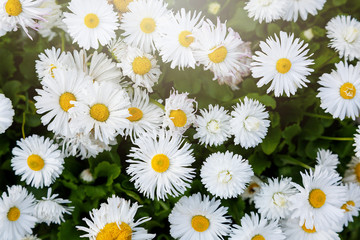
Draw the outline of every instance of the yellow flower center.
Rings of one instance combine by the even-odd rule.
[[[261,235],[255,235],[254,238],[253,236],[251,240],[265,240],[265,238]]]
[[[356,89],[354,85],[348,82],[344,84],[343,84],[340,89],[340,93],[341,97],[343,97],[345,99],[352,99],[354,98],[356,93]]]
[[[19,0],[8,0],[6,4],[5,5],[5,9],[8,14],[9,15],[14,16],[18,16],[22,11],[22,5]]]
[[[72,93],[66,92],[62,94],[59,99],[59,103],[61,108],[66,112],[68,112],[69,109],[75,106],[73,105],[75,104],[71,104],[70,101],[76,101],[76,100],[75,96]]]
[[[209,59],[213,62],[216,63],[220,63],[224,61],[227,55],[227,51],[226,47],[222,46],[220,47],[215,49],[212,53],[208,54]]]
[[[92,29],[97,27],[98,26],[100,21],[97,15],[93,13],[90,13],[86,15],[84,19],[84,22],[87,27]]]
[[[251,183],[248,188],[249,193],[255,193],[256,192],[255,188],[259,188],[260,186],[256,183]]]
[[[173,122],[176,127],[181,127],[185,126],[185,125],[187,121],[187,117],[185,113],[181,110],[179,109],[177,110],[171,110],[170,114],[170,118]]]
[[[118,225],[115,223],[110,223],[106,224],[104,228],[100,230],[96,237],[96,240],[131,240],[132,236],[132,230],[130,226],[124,222],[122,222],[119,229]]]
[[[232,179],[232,175],[228,170],[224,170],[218,173],[218,181],[222,183],[227,183],[231,181]]]
[[[43,159],[38,155],[36,154],[31,154],[27,159],[27,163],[30,169],[34,171],[39,171],[43,168],[45,164]]]
[[[149,34],[155,31],[156,25],[156,24],[153,18],[145,18],[141,21],[140,26],[141,30],[145,33]]]
[[[9,221],[17,221],[19,219],[20,215],[20,211],[17,207],[14,207],[10,208],[10,209],[7,214],[7,217]]]
[[[358,182],[360,182],[360,163],[358,163],[355,168],[355,174]]]
[[[347,200],[346,204],[343,204],[341,208],[342,209],[346,211],[347,212],[351,211],[352,210],[348,209],[348,206],[350,206],[354,207],[355,205],[354,201],[350,201],[352,200],[348,201]]]
[[[316,231],[315,227],[314,227],[311,229],[306,228],[305,223],[304,223],[302,227],[303,231],[305,231],[307,233],[315,233]]]
[[[209,228],[210,224],[209,220],[205,217],[200,215],[197,215],[193,217],[191,221],[191,224],[194,230],[198,232],[203,232],[207,230]]]
[[[117,10],[123,13],[127,12],[128,10],[128,8],[127,8],[130,2],[134,1],[132,0],[114,0],[113,2]]]
[[[55,78],[53,71],[53,70],[57,68],[55,65],[51,64],[50,67],[51,65],[50,71],[52,79],[53,78]]]
[[[99,104],[94,104],[90,109],[90,116],[94,119],[101,122],[105,122],[109,117],[110,113],[107,107],[103,104],[97,103]]]
[[[169,158],[164,154],[156,154],[152,159],[151,161],[151,165],[154,171],[161,173],[165,172],[169,168],[170,162]]]
[[[179,35],[178,39],[179,39],[180,44],[185,47],[189,47],[194,40],[194,37],[188,36],[192,34],[190,31],[182,31]]]
[[[150,71],[152,66],[151,63],[151,62],[147,57],[143,56],[144,57],[136,57],[133,62],[132,64],[132,68],[135,74],[142,75],[144,75]]]
[[[130,117],[127,117],[128,120],[132,122],[139,121],[143,116],[143,112],[138,108],[134,107],[130,107],[128,110],[131,115]]]
[[[276,69],[279,73],[284,74],[288,72],[291,68],[292,65],[290,60],[286,58],[282,58],[278,60],[276,64]]]
[[[323,206],[325,203],[326,199],[326,195],[322,190],[318,189],[315,189],[311,191],[309,195],[309,199],[308,199],[311,206],[315,208],[319,208]]]

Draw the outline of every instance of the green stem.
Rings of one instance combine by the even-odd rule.
[[[22,135],[24,139],[26,138],[25,133],[25,126],[26,116],[26,112],[23,112],[22,128]]]
[[[353,141],[354,139],[350,137],[335,137],[323,136],[318,137],[321,139],[327,140],[342,141]]]
[[[317,118],[330,119],[334,119],[330,116],[322,115],[313,113],[305,112],[304,115],[307,116]]]
[[[165,111],[165,109],[164,105],[163,105],[157,101],[151,98],[150,97],[150,102],[156,105],[161,108],[161,109]]]
[[[61,47],[62,51],[65,51],[65,33],[63,30],[60,34],[61,38]]]

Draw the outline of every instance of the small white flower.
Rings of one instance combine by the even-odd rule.
[[[287,1],[285,0],[249,0],[244,8],[248,13],[249,18],[254,18],[255,22],[258,19],[261,24],[264,19],[266,23],[272,22],[272,21],[280,19],[281,17],[285,12],[285,10],[287,6]]]
[[[61,29],[65,31],[66,31],[66,27],[64,23],[62,21],[63,16],[62,15],[61,6],[56,3],[56,0],[46,0],[48,1],[43,1],[43,3],[39,6],[42,8],[47,8],[51,9],[50,13],[44,16],[45,21],[40,21],[39,24],[39,28],[38,32],[43,38],[47,38],[48,41],[50,41],[55,37],[57,36],[58,32],[59,31],[54,29],[56,28]]]
[[[348,168],[347,169],[345,172],[343,181],[347,183],[357,183],[360,187],[360,157],[355,157],[355,155],[347,165]]]
[[[120,36],[119,38],[115,39],[114,39],[109,43],[108,48],[111,53],[117,62],[121,62],[126,58],[128,46],[123,40]]]
[[[241,194],[243,200],[249,199],[249,201],[251,204],[254,200],[254,196],[260,191],[262,183],[263,183],[259,178],[254,175],[255,176],[252,176],[251,180],[249,183],[249,184],[242,194],[242,196]]]
[[[80,179],[83,181],[87,183],[90,183],[94,181],[94,178],[92,173],[91,173],[89,168],[85,169],[80,173]]]
[[[340,163],[337,154],[333,154],[330,150],[318,149],[316,161],[318,166],[325,168],[330,171],[336,171],[337,165]]]
[[[299,14],[303,21],[307,20],[308,14],[310,14],[314,16],[318,13],[318,11],[322,10],[326,1],[327,0],[287,0],[285,9],[284,14],[282,17],[284,20],[296,22],[298,18]]]
[[[345,210],[345,215],[343,220],[345,227],[347,227],[349,222],[354,222],[353,217],[357,217],[359,216],[360,204],[360,187],[358,184],[352,183],[348,183],[350,184],[346,184],[347,190],[346,199],[346,203],[342,205],[341,209]]]
[[[217,2],[210,2],[212,3],[208,4],[208,12],[214,15],[217,15],[221,7],[221,5]]]
[[[0,134],[4,133],[12,124],[13,122],[13,118],[15,114],[15,112],[13,108],[11,100],[3,95],[5,94],[0,94]]]

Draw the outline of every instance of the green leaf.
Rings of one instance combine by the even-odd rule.
[[[13,53],[7,49],[3,48],[0,48],[0,78],[7,79],[11,78],[16,71],[16,70]]]
[[[262,150],[263,150],[265,154],[269,155],[274,152],[280,141],[281,137],[281,131],[280,127],[273,128],[269,127],[267,135],[261,144]]]
[[[347,0],[334,0],[332,1],[334,6],[340,6],[346,4]]]
[[[19,101],[19,97],[16,95],[21,91],[22,87],[22,83],[16,80],[10,80],[12,81],[7,81],[4,85],[2,89],[6,96],[11,99],[12,103],[14,106],[17,105],[18,101]]]
[[[273,109],[277,108],[276,107],[276,102],[274,98],[268,95],[261,95],[261,96],[257,93],[250,93],[246,95],[248,96],[246,97],[252,98],[258,100],[258,101],[266,106],[271,107]]]
[[[250,32],[254,31],[257,24],[256,22],[249,18],[247,13],[244,9],[243,6],[244,4],[243,3],[239,3],[239,5],[242,4],[236,8],[236,11],[232,18],[228,22],[227,26],[232,28],[238,31],[239,32]]]
[[[269,161],[265,155],[259,152],[256,152],[256,153],[250,156],[248,160],[253,169],[254,173],[258,175],[261,175],[263,171],[267,168],[271,166],[271,161]]]
[[[108,162],[104,161],[97,165],[94,170],[94,178],[103,177],[107,177],[108,180],[107,181],[106,185],[108,185],[108,186],[112,184],[114,179],[116,179],[120,174],[120,168],[119,166],[115,164],[111,164]]]
[[[80,233],[84,233],[79,231],[75,229],[75,223],[71,220],[67,220],[66,222],[62,223],[58,230],[58,239],[61,240],[70,240],[68,239],[75,240],[80,240],[84,238],[80,238]]]

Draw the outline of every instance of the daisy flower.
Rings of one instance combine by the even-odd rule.
[[[226,151],[224,154],[219,152],[211,154],[206,160],[203,165],[201,169],[201,180],[204,185],[209,192],[214,195],[224,199],[236,197],[244,191],[246,185],[250,182],[251,178],[254,174],[251,167],[248,162],[248,160],[244,159],[239,155],[231,153],[233,152]]]
[[[70,101],[76,101],[83,90],[92,84],[90,77],[86,76],[82,73],[74,70],[60,70],[54,69],[53,71],[54,79],[50,77],[45,77],[41,83],[44,88],[35,90],[39,95],[34,97],[35,101],[35,105],[38,114],[44,114],[41,118],[42,124],[50,131],[52,131],[56,134],[61,134],[66,136],[70,134],[69,122],[70,118],[69,109],[75,106]]]
[[[12,152],[13,156],[11,160],[11,165],[16,175],[21,176],[21,181],[26,181],[26,184],[36,188],[48,187],[60,176],[64,168],[64,159],[59,149],[58,151],[58,145],[48,138],[41,137],[37,135],[33,135],[16,142],[17,146],[13,148]]]
[[[208,4],[208,12],[214,15],[217,15],[219,11],[221,8],[221,7],[220,3],[216,2],[212,2]]]
[[[308,14],[310,14],[314,16],[318,13],[318,11],[322,10],[326,1],[327,0],[289,0],[291,1],[286,1],[286,5],[284,13],[282,17],[284,20],[296,22],[298,18],[299,14],[303,21],[307,20]]]
[[[210,199],[208,196],[198,193],[190,196],[191,197],[184,196],[176,203],[169,216],[170,228],[170,233],[172,237],[181,240],[210,240],[223,239],[223,236],[227,236],[230,231],[230,225],[231,221],[227,215],[227,207],[221,206],[221,202],[214,198]]]
[[[120,38],[114,39],[109,43],[108,48],[113,57],[117,62],[121,62],[126,58],[127,54],[128,45],[124,42],[122,38],[118,37]]]
[[[265,110],[265,106],[258,101],[245,97],[244,102],[240,101],[237,105],[233,107],[234,109],[231,113],[232,118],[230,121],[231,130],[231,134],[235,135],[234,142],[236,145],[240,144],[243,148],[247,149],[256,146],[263,141],[267,133],[268,128],[270,124],[268,112]]]
[[[80,173],[80,176],[79,176],[82,181],[86,183],[90,183],[94,182],[95,179],[94,179],[93,175],[90,170],[89,168],[85,169]]]
[[[337,154],[333,154],[330,150],[318,149],[316,161],[318,166],[325,168],[330,171],[336,171],[337,165],[340,163]]]
[[[327,33],[327,37],[330,38],[330,42],[329,46],[335,49],[339,54],[339,56],[351,61],[355,58],[360,59],[360,22],[356,19],[349,16],[336,16],[330,20],[326,26]]]
[[[177,132],[182,134],[189,128],[191,124],[195,122],[195,113],[197,109],[197,103],[194,99],[188,98],[188,93],[179,93],[174,89],[170,94],[170,95],[165,101],[165,108],[164,127],[169,127],[171,131]],[[194,107],[195,104],[195,109]]]
[[[55,198],[59,195],[57,194],[51,194],[51,188],[49,188],[47,193],[47,197],[42,197],[42,200],[38,200],[35,206],[35,216],[38,218],[39,222],[44,222],[48,225],[52,224],[50,223],[60,224],[65,221],[63,216],[66,212],[66,214],[71,214],[71,211],[75,208],[61,205],[71,203],[71,201],[62,199],[63,198]]]
[[[355,94],[358,92],[355,90],[360,90],[360,64],[355,65],[357,66],[350,65],[346,62],[340,62],[335,64],[336,70],[332,70],[331,74],[325,73],[320,77],[320,81],[318,83],[322,86],[318,89],[319,93],[317,95],[321,101],[320,107],[324,109],[326,113],[327,112],[333,115],[334,118],[338,118],[342,120],[346,117],[352,118],[354,120],[359,116],[360,112],[360,94]]]
[[[0,134],[4,133],[12,124],[13,122],[13,118],[15,114],[15,112],[13,108],[11,100],[3,95],[5,94],[0,94]]]
[[[193,14],[189,11],[187,13],[183,7],[182,9],[173,16],[170,21],[164,24],[160,27],[160,31],[161,37],[156,41],[156,45],[159,50],[160,54],[162,58],[163,62],[171,62],[170,66],[173,70],[176,66],[177,68],[182,69],[190,67],[194,69],[196,61],[193,55],[193,43],[195,39],[193,33],[202,24],[201,13],[196,14],[196,10]]]
[[[76,226],[77,229],[86,232],[82,237],[90,240],[105,239],[124,239],[149,240],[154,238],[156,234],[149,234],[146,229],[138,226],[143,223],[149,221],[150,217],[144,217],[136,221],[134,218],[136,213],[140,206],[137,203],[131,204],[131,202],[113,195],[113,196],[107,199],[107,203],[102,203],[99,209],[93,209],[90,213],[90,219],[83,218],[88,227],[80,226]]]
[[[242,199],[244,200],[249,199],[249,201],[251,204],[254,200],[254,196],[259,192],[261,188],[262,182],[259,178],[254,175],[251,179],[248,186],[246,187],[244,191],[241,195]]]
[[[275,221],[268,221],[263,217],[251,211],[250,215],[246,214],[241,220],[241,226],[235,225],[229,238],[229,240],[285,240],[285,235],[283,234],[281,229]]]
[[[125,129],[125,135],[128,136],[133,140],[138,137],[144,134],[149,133],[153,131],[157,131],[161,127],[164,113],[162,109],[153,103],[151,103],[149,99],[149,95],[144,91],[140,90],[139,88],[135,88],[130,95],[131,102],[130,106],[128,110],[131,116],[127,118],[130,122],[129,127]]]
[[[219,17],[217,20],[217,25],[215,25],[209,20],[203,23],[201,27],[194,32],[195,41],[193,45],[194,51],[194,57],[197,62],[204,65],[204,70],[211,70],[214,74],[214,80],[228,76],[234,76],[240,69],[243,64],[241,61],[244,55],[240,48],[243,42],[238,34],[234,32],[231,28],[227,29],[226,27],[226,23],[221,23]]]
[[[169,196],[178,196],[184,193],[187,188],[190,187],[190,183],[195,174],[195,170],[189,166],[195,161],[190,144],[184,142],[180,135],[175,135],[168,131],[160,130],[159,132],[149,133],[143,135],[136,139],[134,144],[135,146],[130,149],[129,159],[125,160],[130,164],[126,171],[131,177],[130,181],[134,183],[138,191],[147,197],[153,199],[165,199]]]
[[[294,38],[294,34],[289,35],[285,32],[280,31],[280,38],[275,34],[275,41],[271,36],[265,42],[261,41],[260,46],[262,52],[256,51],[253,57],[254,62],[251,63],[252,76],[255,78],[262,78],[258,81],[257,86],[261,87],[271,82],[271,84],[267,91],[267,93],[274,91],[276,97],[283,95],[284,93],[288,96],[295,94],[298,88],[306,87],[306,83],[310,82],[306,77],[314,70],[307,67],[313,64],[313,60],[309,59],[306,55],[309,51],[308,44],[304,44],[299,38]]]
[[[346,184],[347,190],[346,199],[346,203],[342,205],[341,209],[345,210],[344,223],[345,227],[347,227],[349,222],[354,222],[353,217],[357,217],[359,216],[360,204],[360,186],[354,183],[348,183],[350,184]]]
[[[358,126],[357,130],[357,134],[354,134],[354,142],[353,146],[355,147],[355,155],[358,157],[360,157],[360,126]]]
[[[19,239],[23,238],[26,234],[31,234],[34,227],[37,221],[36,217],[33,216],[35,200],[33,194],[29,193],[26,189],[19,185],[14,185],[16,186],[7,187],[7,192],[3,192],[0,201],[0,239],[5,240],[10,240]]]
[[[94,81],[102,82],[103,81],[112,82],[116,84],[120,83],[122,80],[123,76],[121,70],[117,67],[116,63],[111,60],[105,53],[98,53],[96,50],[91,57],[90,65],[88,71],[88,75],[92,77]]]
[[[138,0],[136,1],[132,1],[128,6],[129,12],[124,13],[121,20],[121,24],[120,28],[124,31],[121,36],[124,36],[124,40],[127,44],[138,48],[147,53],[154,52],[155,50],[155,41],[160,37],[159,30],[159,25],[166,22],[170,20],[169,14],[169,10],[167,10],[167,3],[164,3],[163,0]]]
[[[299,192],[290,197],[290,209],[292,212],[291,218],[299,218],[298,226],[302,226],[305,224],[306,229],[313,229],[314,226],[316,230],[325,230],[338,224],[344,216],[344,211],[340,208],[346,201],[346,188],[339,185],[341,178],[338,174],[328,171],[323,168],[315,168],[314,172],[311,170],[305,173],[301,173],[303,183],[304,187],[294,183],[292,183]]]
[[[304,223],[301,227],[298,223],[300,221],[297,219],[287,219],[282,222],[282,228],[286,237],[286,239],[297,240],[340,240],[339,236],[338,235],[334,230],[330,229],[322,230],[318,230],[314,227],[310,228],[311,227],[307,228]]]
[[[249,18],[254,18],[255,22],[258,19],[261,24],[264,19],[266,23],[272,22],[272,21],[280,19],[281,17],[285,12],[285,10],[287,6],[287,1],[285,0],[251,0],[246,3],[246,5],[244,8],[248,13]]]
[[[158,81],[161,74],[160,67],[157,63],[156,58],[152,55],[144,52],[136,48],[128,47],[125,57],[121,61],[119,65],[122,69],[124,75],[129,77],[132,80],[134,88],[139,87],[145,87],[149,92],[153,92],[152,88]]]
[[[104,46],[109,43],[111,39],[115,38],[115,30],[117,30],[119,26],[116,13],[113,11],[113,7],[105,0],[87,0],[86,3],[82,0],[71,0],[68,7],[72,13],[64,12],[65,17],[63,21],[67,26],[69,35],[73,38],[73,42],[77,42],[79,46],[88,50],[91,48],[97,49],[99,45]]]
[[[201,116],[197,116],[194,124],[196,128],[197,133],[193,136],[195,140],[198,139],[201,144],[212,146],[218,146],[224,143],[231,136],[230,121],[231,117],[228,113],[228,111],[218,105],[212,106],[214,105],[209,105],[208,109],[200,109]]]
[[[289,206],[289,198],[297,192],[291,184],[291,178],[285,178],[280,178],[268,179],[268,183],[263,183],[258,193],[254,197],[255,206],[258,210],[261,215],[268,219],[279,220],[280,218],[284,218],[288,217],[290,213]]]
[[[345,172],[343,181],[347,183],[357,183],[360,187],[360,158],[353,156],[351,160],[347,165],[348,168],[347,169]]]
[[[78,133],[88,134],[94,130],[94,139],[100,140],[106,145],[115,140],[115,137],[119,134],[123,135],[123,130],[128,126],[129,122],[126,118],[130,116],[128,109],[130,105],[129,97],[125,90],[120,87],[121,86],[110,82],[95,82],[77,98],[77,101],[72,101],[74,107],[70,108],[69,111],[71,115],[70,128],[73,132]]]
[[[48,14],[52,10],[49,8],[41,8],[40,6],[43,2],[43,0],[6,0],[2,2],[0,8],[0,20],[7,22],[11,26],[12,30],[17,30],[16,25],[20,25],[23,29],[29,38],[32,40],[32,38],[29,33],[27,28],[30,27],[31,29],[38,30],[39,26],[38,21],[45,21],[44,16]]]

